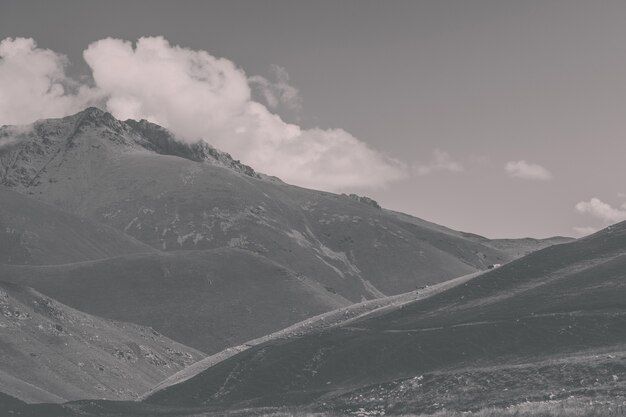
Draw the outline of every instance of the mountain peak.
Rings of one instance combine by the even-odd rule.
[[[265,178],[250,167],[233,158],[227,153],[218,150],[203,140],[188,142],[183,140],[165,128],[145,120],[133,120],[119,121],[111,113],[96,107],[89,107],[73,115],[58,119],[46,119],[37,121],[27,129],[14,129],[10,126],[3,127],[0,131],[0,136],[4,135],[3,143],[14,144],[11,148],[5,146],[0,157],[0,168],[6,167],[5,172],[0,172],[0,183],[9,184],[21,184],[28,187],[37,183],[49,162],[56,158],[66,158],[67,151],[77,147],[81,143],[86,146],[83,150],[90,153],[97,149],[102,149],[101,144],[118,148],[122,153],[126,149],[139,147],[158,154],[175,156],[197,162],[220,166],[253,178]]]
[[[82,127],[107,127],[112,129],[115,131],[120,132],[125,130],[123,124],[110,113],[99,108],[95,107],[89,107],[84,110],[70,117],[75,120],[75,131],[78,131]]]
[[[75,115],[81,115],[87,117],[91,117],[96,118],[103,117],[106,115],[112,116],[107,112],[106,111],[94,106],[90,106]]]
[[[215,148],[205,141],[201,140],[188,143],[175,136],[172,132],[161,126],[143,119],[139,121],[129,119],[121,123],[123,123],[138,134],[139,139],[135,141],[145,148],[161,154],[176,156],[198,162],[207,162],[219,165],[233,170],[250,177],[261,178],[261,176],[252,168],[231,157],[231,155]]]

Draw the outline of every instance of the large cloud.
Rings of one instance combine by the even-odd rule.
[[[227,59],[214,57],[208,53],[171,45],[162,37],[139,38],[135,46],[129,41],[108,38],[94,42],[84,52],[84,58],[92,71],[93,86],[79,85],[65,75],[66,58],[52,51],[37,48],[33,39],[8,39],[2,42],[0,49],[0,124],[28,123],[38,118],[57,117],[73,113],[98,99],[104,100],[107,109],[118,118],[146,119],[167,127],[185,141],[205,140],[259,170],[298,185],[335,191],[369,187],[379,187],[406,176],[406,166],[378,152],[342,129],[303,129],[297,125],[288,123],[251,98],[250,82],[244,71]],[[288,77],[284,71],[278,71],[276,85],[266,84],[276,99],[285,102],[297,99],[297,90],[287,88]]]
[[[104,39],[91,44],[83,55],[91,68],[96,86],[107,98],[107,108],[118,118],[147,119],[163,125],[187,140],[204,139],[261,171],[278,176],[289,182],[304,186],[333,190],[339,190],[355,187],[381,186],[404,175],[402,165],[373,150],[343,130],[303,129],[296,125],[286,123],[261,104],[253,101],[247,75],[229,60],[212,56],[204,51],[196,51],[169,44],[164,38],[140,38],[134,47],[130,42],[114,39]]]
[[[0,41],[0,125],[7,124],[16,125],[29,123],[37,119],[64,116],[78,111],[85,107],[93,97],[93,92],[90,88],[78,84],[66,76],[65,68],[68,63],[66,57],[47,49],[38,48],[34,40],[25,38],[8,38]]]

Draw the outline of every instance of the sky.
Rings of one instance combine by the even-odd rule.
[[[513,237],[581,236],[626,219],[626,80],[626,2],[619,0],[545,0],[277,1],[252,0],[206,1],[18,1],[0,0],[0,124],[26,124],[40,118],[68,115],[95,103],[121,118],[144,118],[166,126],[184,140],[205,140],[257,169],[301,186],[370,196],[387,208],[402,211],[449,227],[494,238]]]

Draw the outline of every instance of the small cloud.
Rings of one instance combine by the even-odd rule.
[[[598,231],[596,228],[588,226],[577,226],[572,228],[578,237],[583,237],[594,233]]]
[[[290,84],[290,76],[285,68],[277,65],[271,65],[271,71],[275,79],[274,83],[263,76],[253,76],[248,78],[249,83],[260,92],[270,109],[277,109],[280,105],[292,111],[299,112],[302,108],[302,100],[298,89]]]
[[[417,164],[413,167],[416,174],[421,176],[428,175],[438,172],[460,172],[464,171],[464,167],[459,163],[453,160],[451,156],[446,152],[439,149],[435,149],[430,161],[425,164]]]
[[[618,208],[615,208],[608,204],[595,197],[588,201],[582,201],[576,204],[576,211],[582,214],[588,214],[596,218],[604,221],[608,223],[614,223],[626,220],[626,210],[622,210]]]
[[[547,169],[537,164],[528,163],[524,160],[517,161],[509,161],[505,166],[505,171],[512,177],[530,180],[540,180],[544,181],[552,178],[552,173]]]

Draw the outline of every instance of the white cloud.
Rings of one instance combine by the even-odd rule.
[[[575,209],[582,214],[588,214],[607,223],[614,223],[626,220],[626,210],[622,210],[613,207],[609,204],[604,202],[599,199],[594,197],[588,201],[582,201],[576,204]]]
[[[88,87],[77,83],[66,76],[65,69],[68,62],[66,57],[51,50],[38,48],[34,40],[25,38],[6,38],[0,42],[0,125],[5,124],[17,125],[28,123],[40,118],[60,117],[79,111],[87,105],[93,97],[93,91]]]
[[[598,229],[593,227],[587,226],[575,226],[577,227],[573,227],[573,229],[577,236],[580,237],[586,236],[594,233],[598,231]]]
[[[281,106],[298,113],[302,108],[302,100],[298,89],[290,84],[290,77],[286,69],[277,65],[271,65],[271,71],[276,81],[273,82],[264,77],[257,75],[249,78],[250,84],[258,90],[264,98],[266,102],[271,109],[275,109]]]
[[[0,44],[0,123],[12,124],[31,122],[37,118],[58,117],[76,112],[97,99],[104,100],[107,109],[117,118],[146,119],[165,126],[183,139],[189,141],[205,140],[259,170],[298,185],[334,191],[381,186],[407,176],[406,165],[375,150],[342,129],[303,129],[297,125],[287,123],[263,105],[252,100],[250,82],[243,70],[227,59],[214,57],[208,53],[171,45],[163,37],[147,37],[138,39],[135,45],[127,41],[109,38],[90,43],[83,55],[92,72],[94,86],[79,85],[66,76],[64,68],[67,62],[63,56],[37,47],[32,39],[7,39]],[[275,71],[277,82],[270,86],[276,99],[283,103],[295,103],[299,100],[296,88],[288,88],[288,74],[278,66]]]
[[[464,171],[463,166],[457,162],[456,163],[447,152],[437,149],[435,149],[429,162],[422,164],[416,164],[414,167],[414,172],[418,175],[422,176],[444,171],[451,172],[460,172]]]
[[[552,178],[551,172],[545,168],[537,164],[529,163],[524,160],[520,160],[518,161],[509,161],[505,166],[505,171],[512,177],[530,180],[548,180]]]

